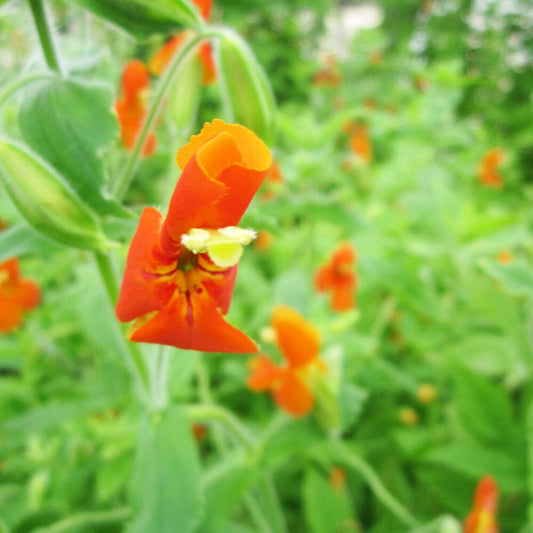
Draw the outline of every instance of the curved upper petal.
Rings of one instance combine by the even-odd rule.
[[[171,199],[167,216],[162,233],[162,246],[165,251],[170,251],[178,245],[182,235],[192,228],[216,228],[237,225],[269,169],[272,161],[270,152],[266,146],[251,130],[236,124],[228,124],[218,119],[206,124],[199,134],[191,137],[191,141],[177,152],[177,163],[183,170]]]
[[[305,366],[318,357],[320,348],[320,335],[317,329],[292,308],[285,306],[278,306],[274,308],[272,320],[272,325],[276,332],[277,340],[280,350],[290,366],[295,367]]]

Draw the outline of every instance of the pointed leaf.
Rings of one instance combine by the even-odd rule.
[[[128,531],[134,533],[156,532],[161,533],[174,533],[178,530],[182,533],[191,531],[201,517],[202,507],[200,488],[200,465],[188,420],[181,409],[173,405],[163,412],[154,414],[142,422],[131,488],[131,498],[135,514],[135,518]]]
[[[145,39],[156,33],[170,34],[175,32],[182,25],[197,27],[201,24],[201,18],[197,8],[189,1],[183,0],[72,0],[78,5],[90,11],[97,16],[120,27],[140,39]]]
[[[103,164],[99,154],[103,148],[110,145],[118,136],[118,124],[113,108],[113,94],[109,87],[105,85],[72,80],[56,79],[41,85],[35,90],[27,94],[19,112],[19,121],[22,134],[28,145],[56,168],[65,178],[73,189],[92,208],[98,213],[120,215],[125,214],[122,208],[113,200],[104,196],[105,177]]]

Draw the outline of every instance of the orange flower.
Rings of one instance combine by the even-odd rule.
[[[501,250],[497,255],[497,259],[501,264],[505,264],[506,265],[512,263],[513,259],[513,255],[510,251],[506,250]]]
[[[256,239],[254,242],[254,248],[260,251],[265,251],[269,249],[272,245],[274,239],[273,235],[269,232],[265,231],[259,231]]]
[[[24,311],[28,311],[36,307],[40,300],[40,291],[38,286],[33,280],[21,278],[18,258],[12,258],[0,264],[0,333],[9,333],[21,325]]]
[[[257,348],[251,339],[225,321],[223,317],[229,309],[242,247],[253,239],[255,232],[236,227],[270,167],[272,157],[267,147],[253,132],[242,126],[217,120],[205,124],[200,134],[192,137],[189,143],[178,151],[177,162],[183,171],[172,196],[166,218],[156,209],[149,207],[144,210],[129,250],[124,277],[116,309],[117,318],[123,322],[133,321],[128,336],[131,341],[170,345],[186,349],[241,353],[257,352]]]
[[[357,285],[357,281],[354,269],[356,258],[356,253],[352,246],[348,243],[344,243],[333,252],[330,262],[320,267],[315,276],[315,287],[317,291],[322,292],[331,291],[331,297],[330,304],[332,308],[337,311],[343,311],[351,309],[356,306],[354,295]]]
[[[286,306],[278,306],[273,310],[272,326],[276,334],[277,343],[280,351],[287,363],[282,366],[278,366],[265,355],[260,355],[252,359],[250,363],[251,374],[247,382],[248,387],[255,392],[270,391],[277,405],[295,417],[303,416],[310,412],[314,404],[314,399],[310,384],[314,374],[325,371],[325,365],[319,356],[320,338],[318,330],[294,310]]]
[[[473,508],[464,521],[463,526],[463,533],[498,533],[499,529],[496,520],[496,512],[498,496],[498,488],[494,479],[488,475],[484,475],[479,481],[475,490],[473,501]]]
[[[173,56],[186,39],[190,32],[184,31],[168,39],[166,43],[156,53],[151,59],[149,63],[149,69],[151,73],[158,76],[162,74]],[[203,65],[202,82],[203,85],[208,85],[212,83],[216,80],[216,73],[211,44],[206,42],[200,46],[199,57]],[[205,21],[209,20],[211,14],[212,0],[193,0],[193,2],[198,8]]]
[[[326,55],[322,60],[323,65],[320,70],[315,73],[312,78],[312,85],[316,87],[337,87],[341,81],[341,76],[338,70],[337,63],[334,57],[330,55]]]
[[[503,180],[501,176],[498,172],[498,168],[503,160],[503,151],[497,147],[488,151],[485,155],[479,167],[478,172],[479,180],[482,185],[499,189],[503,187]]]
[[[150,80],[148,72],[145,65],[139,60],[133,60],[128,62],[123,72],[121,83],[121,95],[115,105],[115,109],[117,113],[121,131],[121,137],[123,144],[126,149],[132,149],[139,133],[146,115],[146,97],[149,90]],[[143,155],[149,156],[155,151],[156,145],[156,140],[155,136],[152,132],[147,138],[143,150]]]
[[[371,161],[373,156],[371,143],[369,138],[367,125],[359,124],[354,126],[351,133],[350,146],[353,152],[363,161],[367,163]]]

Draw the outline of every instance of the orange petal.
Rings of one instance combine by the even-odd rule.
[[[118,319],[123,322],[128,322],[149,312],[161,309],[172,297],[176,287],[168,278],[159,276],[162,266],[167,266],[169,271],[176,258],[155,254],[159,249],[159,234],[163,218],[160,212],[148,206],[143,212],[128,252],[125,271],[116,308],[116,314]]]
[[[288,371],[282,380],[279,387],[273,391],[273,397],[279,407],[296,417],[300,417],[309,413],[313,406],[314,400],[310,390],[294,372]]]
[[[320,346],[320,336],[318,330],[298,313],[294,310],[286,306],[276,306],[273,312],[272,325],[277,333],[277,340],[280,350],[285,358],[292,367],[298,367],[305,366],[318,357]]]
[[[127,63],[124,69],[121,82],[123,95],[128,100],[136,100],[139,96],[139,92],[147,88],[150,84],[150,80],[147,68],[142,61],[135,59]]]
[[[165,43],[152,57],[149,62],[148,67],[151,73],[158,76],[162,74],[167,66],[170,60],[177,50],[179,46],[183,43],[187,35],[185,31],[180,33],[168,39]]]
[[[162,234],[162,247],[167,253],[178,246],[182,235],[192,227],[207,228],[218,228],[233,225],[237,225],[264,178],[271,164],[271,155],[265,144],[250,130],[239,125],[227,124],[220,120],[215,120],[212,124],[206,123],[200,134],[192,137],[190,142],[178,152],[177,159],[179,166],[184,169],[172,196]]]
[[[201,45],[200,50],[200,59],[203,65],[202,82],[203,86],[212,84],[216,79],[216,71],[215,64],[213,56],[212,47],[211,43],[207,42]]]
[[[332,257],[332,263],[337,266],[344,265],[351,265],[355,263],[356,259],[356,253],[354,249],[350,243],[343,243],[333,252]]]
[[[251,390],[258,391],[264,391],[273,388],[283,375],[284,371],[274,363],[265,355],[260,354],[249,362],[251,374],[247,381],[247,385]]]
[[[33,280],[27,279],[22,279],[19,285],[19,292],[18,296],[22,306],[24,310],[28,311],[34,308],[38,305],[40,301],[41,295],[39,287]]]
[[[212,0],[193,0],[193,2],[198,8],[204,20],[209,20],[211,12],[212,4]]]
[[[130,335],[131,341],[162,344],[174,346],[178,348],[210,352],[251,353],[257,352],[258,348],[250,338],[224,320],[207,291],[201,289],[188,295],[177,292],[169,303],[152,318],[137,327],[134,321]]]
[[[498,495],[498,488],[494,479],[488,475],[484,475],[479,481],[475,491],[473,503],[475,507],[482,507],[489,510],[494,511],[496,510]]]
[[[8,333],[20,326],[22,322],[22,307],[19,301],[13,298],[5,298],[0,292],[0,333]]]
[[[323,292],[327,290],[332,287],[333,283],[333,269],[331,265],[327,264],[320,267],[317,271],[314,280],[315,287],[318,292]]]
[[[355,307],[355,300],[351,286],[341,285],[335,285],[332,290],[331,297],[331,308],[337,311],[345,311],[351,309]]]

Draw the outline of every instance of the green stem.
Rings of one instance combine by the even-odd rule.
[[[42,0],[28,0],[41,45],[47,66],[52,70],[62,75],[62,71],[52,35],[50,26],[45,8]]]
[[[117,275],[115,267],[109,255],[101,252],[95,252],[95,258],[101,278],[105,288],[109,303],[113,309],[117,301],[119,292],[117,280]],[[121,334],[122,344],[125,351],[129,356],[133,364],[132,368],[135,373],[142,390],[144,394],[148,394],[150,389],[150,377],[146,362],[138,345],[130,342],[126,342],[125,338]]]
[[[530,524],[533,528],[533,386],[530,385],[527,396],[528,405],[526,413],[526,427],[527,449],[527,466],[528,464],[527,486],[529,494],[529,503],[527,509],[528,524]]]
[[[257,441],[233,413],[215,404],[200,404],[196,405],[189,405],[185,406],[187,416],[194,422],[204,423],[205,422],[221,422],[228,432],[237,438],[242,445],[250,450],[255,450],[257,446]]]
[[[157,348],[157,352],[154,357],[150,358],[150,379],[151,377],[150,391],[151,409],[158,411],[162,410],[168,405],[168,371],[169,357],[171,346],[159,345]]]
[[[109,511],[105,511],[85,512],[74,515],[48,526],[36,529],[34,533],[66,533],[80,529],[94,529],[90,526],[102,526],[124,521],[128,519],[133,515],[129,508],[124,507]]]
[[[123,198],[131,183],[141,155],[146,139],[153,127],[164,103],[166,95],[172,84],[180,66],[189,54],[203,41],[209,38],[221,36],[221,31],[214,29],[207,29],[193,38],[177,51],[159,83],[146,118],[122,173],[114,186],[114,196],[119,200]]]
[[[53,80],[57,78],[55,76],[48,73],[38,73],[25,76],[16,80],[6,87],[3,90],[0,94],[0,107],[8,100],[11,95],[15,93],[20,89],[35,82],[39,81],[48,80]]]
[[[348,448],[342,442],[338,441],[333,445],[338,454],[340,461],[357,471],[365,480],[377,499],[392,513],[402,522],[410,528],[418,526],[418,521],[388,490],[372,467],[362,458]]]

